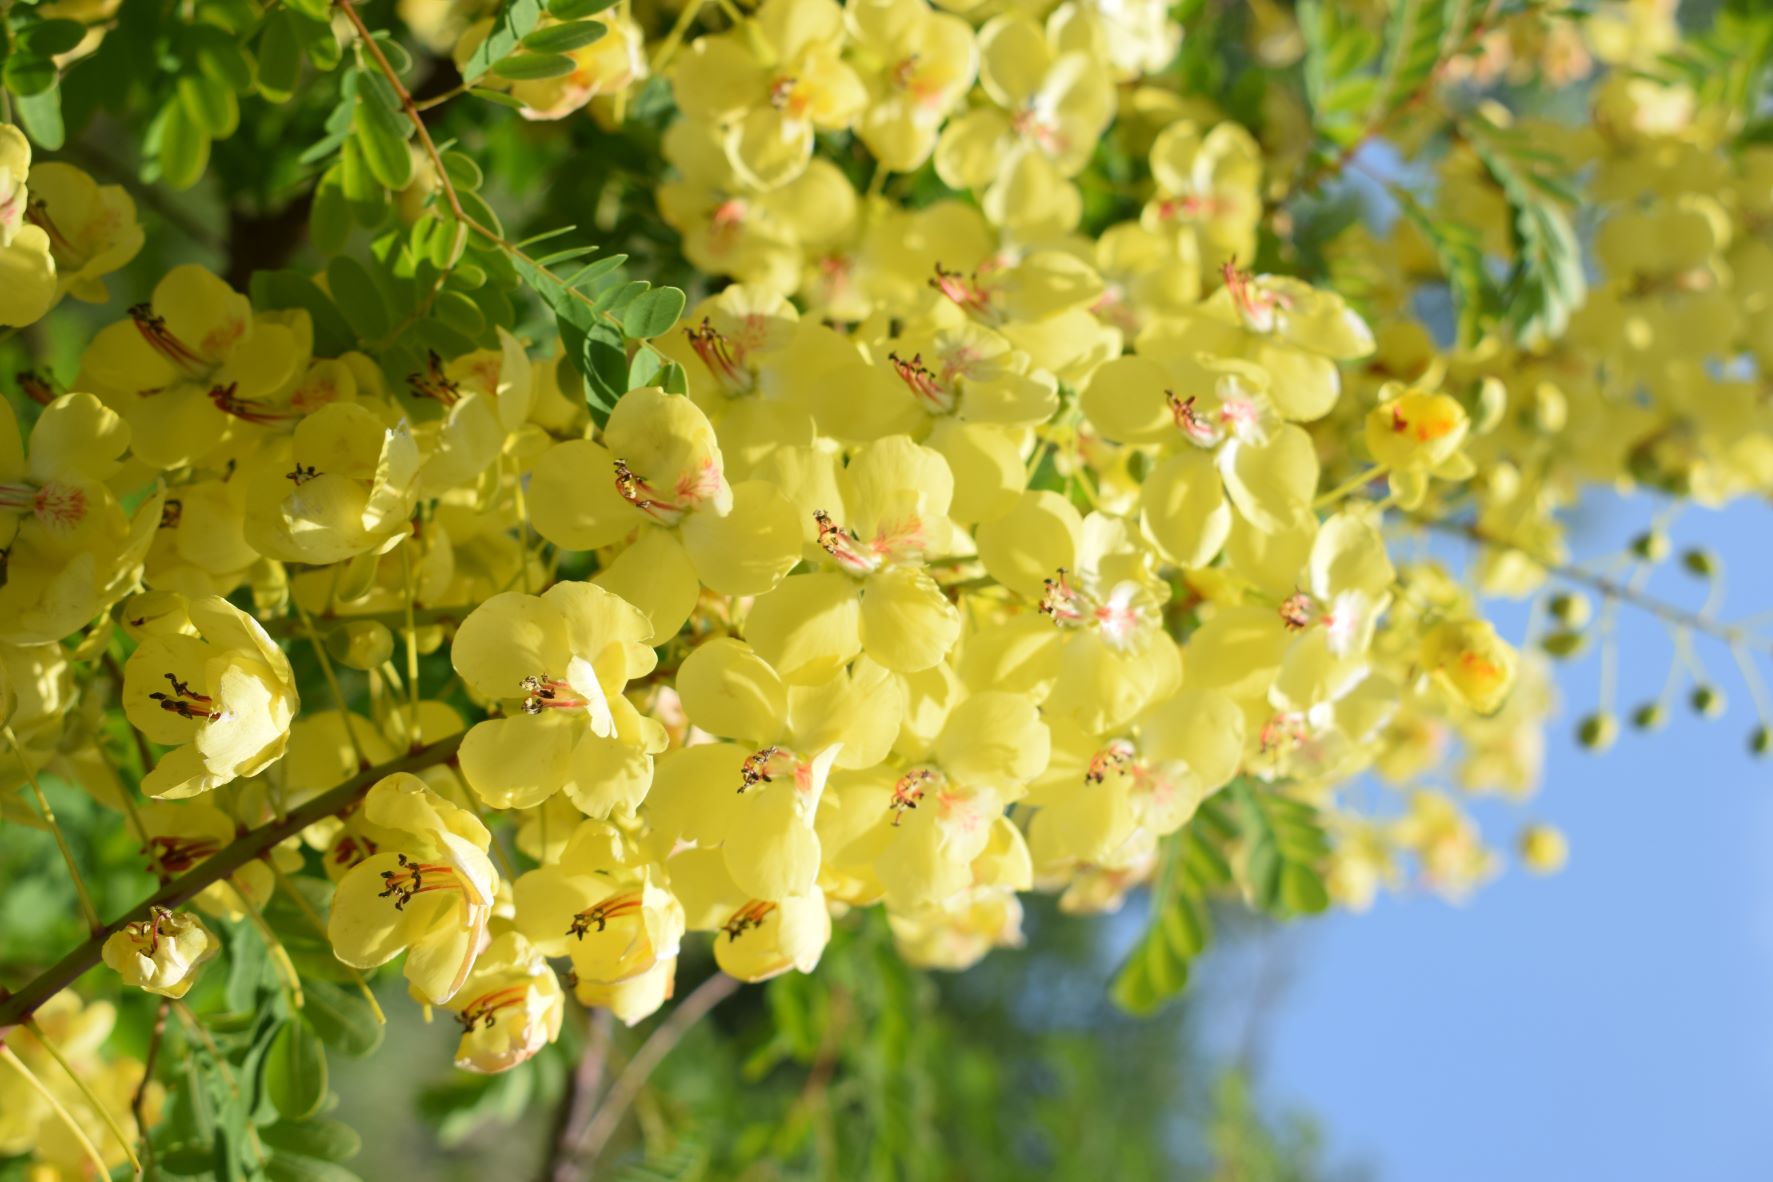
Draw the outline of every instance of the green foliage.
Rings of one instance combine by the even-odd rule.
[[[1151,917],[1146,930],[1118,972],[1111,991],[1116,1003],[1132,1014],[1150,1014],[1183,991],[1188,981],[1191,966],[1211,940],[1212,926],[1207,904],[1210,893],[1232,882],[1232,870],[1222,851],[1236,830],[1229,812],[1217,798],[1204,802],[1191,822],[1165,841],[1163,866],[1151,893]]]
[[[1562,163],[1557,154],[1535,147],[1524,133],[1499,125],[1483,115],[1474,115],[1460,124],[1469,143],[1506,198],[1510,209],[1514,265],[1502,288],[1503,321],[1521,340],[1532,341],[1559,336],[1586,295],[1581,247],[1570,218],[1578,197],[1559,175]]]
[[[1242,882],[1254,905],[1279,918],[1320,913],[1329,906],[1329,896],[1323,880],[1323,867],[1330,848],[1316,807],[1245,779],[1237,780],[1228,789],[1237,804],[1243,836]]]

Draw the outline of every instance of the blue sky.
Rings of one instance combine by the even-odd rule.
[[[1773,1170],[1773,831],[1773,762],[1751,758],[1745,740],[1756,719],[1746,688],[1721,646],[1701,646],[1701,655],[1732,701],[1726,717],[1706,723],[1679,707],[1666,731],[1646,738],[1628,731],[1605,757],[1583,752],[1570,736],[1574,719],[1594,706],[1599,674],[1593,657],[1560,669],[1561,715],[1553,724],[1543,790],[1525,809],[1500,804],[1477,812],[1489,833],[1504,843],[1527,815],[1555,822],[1569,834],[1573,856],[1562,875],[1539,879],[1513,867],[1463,906],[1421,895],[1383,900],[1366,916],[1341,915],[1288,929],[1265,941],[1258,959],[1286,968],[1284,990],[1259,1025],[1260,1079],[1271,1103],[1301,1107],[1320,1118],[1335,1159],[1368,1164],[1383,1182],[1605,1179],[1766,1179]],[[1773,604],[1767,509],[1745,505],[1721,514],[1689,512],[1672,529],[1677,545],[1708,544],[1732,561],[1729,619]],[[1623,703],[1654,696],[1666,673],[1670,641],[1658,620],[1621,612]],[[1642,505],[1611,505],[1595,517],[1578,554],[1599,553],[1629,537],[1644,519]],[[1651,590],[1694,603],[1696,582],[1672,570],[1656,577]],[[1218,1034],[1227,1046],[1242,1038],[1241,1018],[1227,1018]],[[1218,1006],[1235,1015],[1240,989],[1220,987]]]

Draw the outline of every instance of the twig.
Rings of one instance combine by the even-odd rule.
[[[291,810],[286,817],[246,833],[100,930],[15,993],[0,1000],[0,1039],[62,990],[99,962],[103,941],[129,923],[145,920],[154,907],[174,909],[263,855],[279,843],[320,820],[350,808],[379,780],[394,773],[415,771],[453,758],[464,736],[458,733],[390,762],[368,770]]]
[[[164,1038],[166,1022],[171,1003],[163,999],[158,1008],[143,1062],[143,1075],[132,1097],[130,1110],[135,1121],[145,1163],[144,1174],[150,1179],[156,1177],[158,1172],[145,1113],[145,1101],[155,1070],[160,1049]]]
[[[595,1111],[595,1102],[607,1059],[613,1024],[613,1014],[608,1010],[599,1008],[592,1013],[586,1041],[569,1081],[567,1093],[561,1104],[548,1158],[539,1177],[539,1182],[577,1182],[582,1173],[577,1148]]]
[[[577,1159],[588,1165],[594,1164],[654,1070],[692,1027],[739,987],[739,980],[717,972],[701,984],[681,1002],[640,1048],[614,1083],[588,1127]]]

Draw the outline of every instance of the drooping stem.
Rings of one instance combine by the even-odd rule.
[[[14,754],[19,761],[43,818],[59,849],[75,889],[80,907],[89,929],[97,931],[102,924],[77,862],[47,798],[16,734],[9,724],[2,728]]]
[[[54,1044],[33,1018],[26,1018],[26,1026],[44,1049],[63,1071],[92,1109],[103,1121],[138,1176],[142,1173],[142,1166],[131,1141],[107,1106],[92,1091],[81,1075]]]
[[[356,804],[373,784],[391,774],[414,771],[447,761],[455,755],[464,735],[458,732],[385,764],[366,770],[342,784],[291,809],[285,818],[249,831],[103,928],[16,992],[0,1000],[0,1038],[99,962],[104,940],[127,925],[147,919],[154,907],[175,908],[193,899],[207,887],[226,878],[317,821],[338,814]]]
[[[594,1164],[653,1072],[690,1029],[739,987],[740,981],[722,973],[717,973],[703,982],[680,1003],[643,1044],[618,1077],[587,1128],[578,1159],[586,1167]]]
[[[99,1150],[85,1131],[59,1099],[24,1063],[9,1046],[0,1043],[0,1061],[11,1065],[39,1095],[51,1109],[63,1122],[96,1168],[96,1177],[106,1177],[110,1172]]]

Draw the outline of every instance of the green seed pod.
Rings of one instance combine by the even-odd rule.
[[[1756,756],[1764,756],[1773,750],[1773,730],[1763,724],[1756,727],[1751,734],[1749,747],[1752,754]]]
[[[1630,717],[1631,725],[1636,729],[1643,731],[1653,731],[1661,729],[1667,723],[1667,712],[1659,702],[1646,702],[1635,708]]]
[[[1714,718],[1723,714],[1727,707],[1725,695],[1713,686],[1703,685],[1694,688],[1690,696],[1690,705],[1695,712],[1706,718]]]
[[[1577,732],[1578,740],[1583,747],[1598,753],[1608,750],[1617,739],[1619,727],[1616,717],[1609,712],[1597,712],[1584,717],[1579,724]]]

